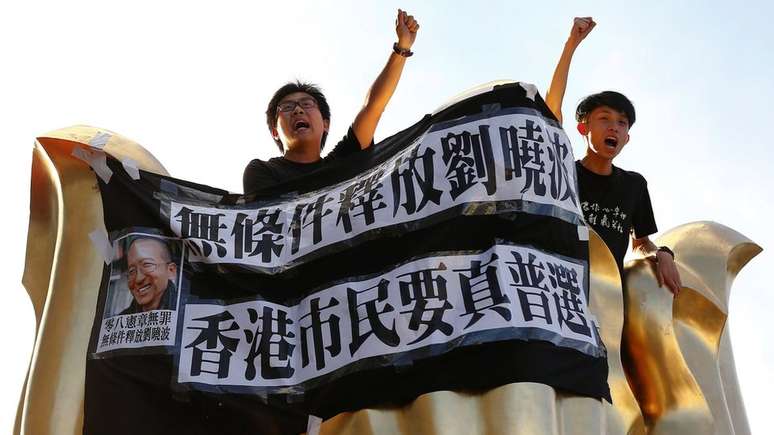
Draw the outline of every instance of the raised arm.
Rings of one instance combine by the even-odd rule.
[[[575,51],[583,39],[589,34],[596,24],[591,17],[575,17],[570,34],[566,42],[558,63],[554,72],[545,100],[549,108],[554,114],[561,124],[563,120],[561,108],[566,88],[570,64]]]
[[[387,63],[372,85],[367,95],[363,106],[354,121],[352,127],[362,149],[367,148],[372,142],[376,128],[383,112],[394,92],[401,76],[407,57],[399,54],[393,50],[390,55]],[[405,53],[410,53],[410,49],[414,43],[419,26],[414,17],[399,9],[396,20],[397,48]]]

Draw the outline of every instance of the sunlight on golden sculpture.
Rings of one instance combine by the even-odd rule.
[[[761,251],[760,247],[732,229],[710,222],[697,222],[672,229],[661,236],[657,243],[672,246],[676,253],[684,288],[675,300],[667,290],[659,288],[653,279],[652,264],[644,259],[630,263],[627,276],[625,337],[627,342],[625,353],[632,383],[649,427],[656,433],[695,433],[744,434],[750,432],[740,394],[726,321],[731,284],[742,267]]]

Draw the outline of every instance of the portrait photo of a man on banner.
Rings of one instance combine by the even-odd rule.
[[[110,277],[97,353],[114,349],[165,345],[172,344],[174,340],[173,332],[178,301],[181,266],[182,242],[150,234],[133,233],[115,241],[113,248],[114,256],[110,266]]]

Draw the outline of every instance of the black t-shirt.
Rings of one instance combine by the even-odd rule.
[[[613,166],[611,175],[599,175],[585,168],[580,161],[576,161],[576,170],[578,177],[579,193],[582,211],[587,222],[603,239],[614,256],[619,267],[619,271],[623,271],[623,260],[629,245],[630,233],[637,239],[658,232],[647,187],[647,183],[642,175]]]
[[[305,175],[322,167],[337,159],[350,155],[360,150],[361,146],[351,126],[347,133],[334,149],[323,158],[315,162],[309,163],[299,163],[280,157],[271,158],[267,161],[256,159],[252,160],[244,170],[243,179],[243,188],[246,195],[291,179]]]

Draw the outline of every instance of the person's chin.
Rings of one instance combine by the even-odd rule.
[[[595,153],[599,158],[607,160],[611,160],[616,157],[618,153],[618,149],[614,149],[600,148],[602,149],[598,149]]]
[[[149,302],[149,303],[139,305],[142,307],[142,311],[149,311],[156,310],[159,308],[159,304],[153,304]]]
[[[310,129],[305,129],[305,130],[296,134],[296,140],[301,143],[307,144],[321,141],[321,135],[317,133]]]
[[[319,147],[320,142],[322,138],[311,135],[305,135],[302,137],[296,137],[293,145],[288,149],[303,150],[310,148],[315,148]]]

